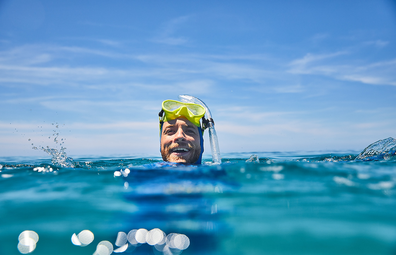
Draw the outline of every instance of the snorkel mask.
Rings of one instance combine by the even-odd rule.
[[[162,109],[159,114],[160,120],[160,125],[167,121],[183,117],[187,119],[192,123],[198,127],[201,127],[200,120],[202,118],[204,119],[205,112],[206,112],[204,107],[200,105],[192,103],[185,103],[174,100],[165,100],[162,104]]]
[[[198,104],[192,103],[187,103],[181,102],[174,100],[165,100],[162,104],[162,108],[159,113],[160,129],[160,136],[161,138],[163,123],[168,121],[183,117],[190,121],[192,123],[197,126],[200,137],[200,142],[201,150],[199,158],[194,164],[201,164],[202,160],[202,155],[204,150],[203,139],[203,131],[206,127],[207,122],[204,116],[206,111],[204,107]],[[202,118],[202,123],[200,122]]]

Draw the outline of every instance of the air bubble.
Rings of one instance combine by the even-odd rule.
[[[18,238],[19,242],[17,246],[18,251],[23,254],[27,254],[32,252],[34,251],[36,247],[36,243],[38,242],[39,238],[38,234],[35,232],[30,230],[26,230],[21,233]]]
[[[36,242],[38,242],[39,238],[38,234],[36,232],[29,230],[25,230],[27,231],[23,231],[18,237],[18,241],[21,241],[22,239],[29,238],[33,239]]]
[[[135,229],[134,229],[130,231],[129,232],[127,236],[127,239],[129,243],[136,246],[139,243],[136,240],[136,234],[137,230]]]
[[[140,228],[142,229],[137,230],[135,236],[136,241],[139,243],[146,243],[146,236],[148,232],[146,229]]]
[[[29,238],[25,239],[22,240],[22,241],[18,243],[17,248],[18,249],[20,253],[24,254],[28,254],[34,251],[36,247],[36,244],[33,239]]]
[[[149,231],[146,236],[146,242],[150,245],[163,244],[165,237],[165,235],[163,231],[157,228],[156,228]]]
[[[180,250],[184,250],[188,248],[190,244],[190,240],[189,239],[186,235],[182,234],[176,234],[178,235],[174,236],[173,241],[172,239],[174,247]]]
[[[74,233],[72,236],[71,241],[74,245],[78,246],[82,246],[83,247],[89,245],[94,239],[94,235],[91,231],[87,230],[83,230],[77,235]]]
[[[126,244],[114,250],[115,253],[120,253],[125,252],[128,248],[128,244]]]
[[[115,244],[116,246],[121,247],[119,246],[124,246],[127,242],[127,234],[124,232],[118,232],[117,237]]]
[[[84,230],[80,232],[77,236],[83,247],[84,246],[89,245],[94,239],[94,235],[91,231],[87,230]]]
[[[97,246],[96,250],[94,254],[95,255],[110,255],[113,251],[113,245],[108,241],[101,241]]]

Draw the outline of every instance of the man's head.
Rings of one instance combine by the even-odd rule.
[[[201,128],[200,119],[205,115],[205,109],[201,106],[196,104],[186,103],[170,100],[165,100],[162,105],[162,109],[160,113],[160,144],[161,154],[164,161],[188,164],[201,164],[203,149],[203,133]]]
[[[200,131],[197,126],[193,124],[188,120],[184,118],[178,118],[164,123],[162,128],[161,137],[161,154],[164,161],[179,163],[194,164],[200,159],[201,153],[201,136]]]

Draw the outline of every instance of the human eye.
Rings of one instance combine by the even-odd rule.
[[[197,133],[195,129],[193,128],[187,128],[186,133],[192,135],[196,135]]]
[[[169,135],[171,135],[175,133],[174,129],[170,128],[168,128],[164,130],[164,134]]]

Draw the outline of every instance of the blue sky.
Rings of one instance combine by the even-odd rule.
[[[392,136],[396,138],[396,2],[375,0],[361,1],[132,1],[126,0],[104,1],[2,0],[0,6],[0,156],[43,156],[45,152],[32,150],[32,146],[60,147],[53,140],[58,132],[69,155],[114,155],[159,156],[158,120],[157,114],[164,99],[177,99],[178,94],[191,94],[203,100],[209,107],[215,120],[221,152],[336,150],[361,150],[374,141]],[[210,154],[210,147],[206,146],[206,155]]]

